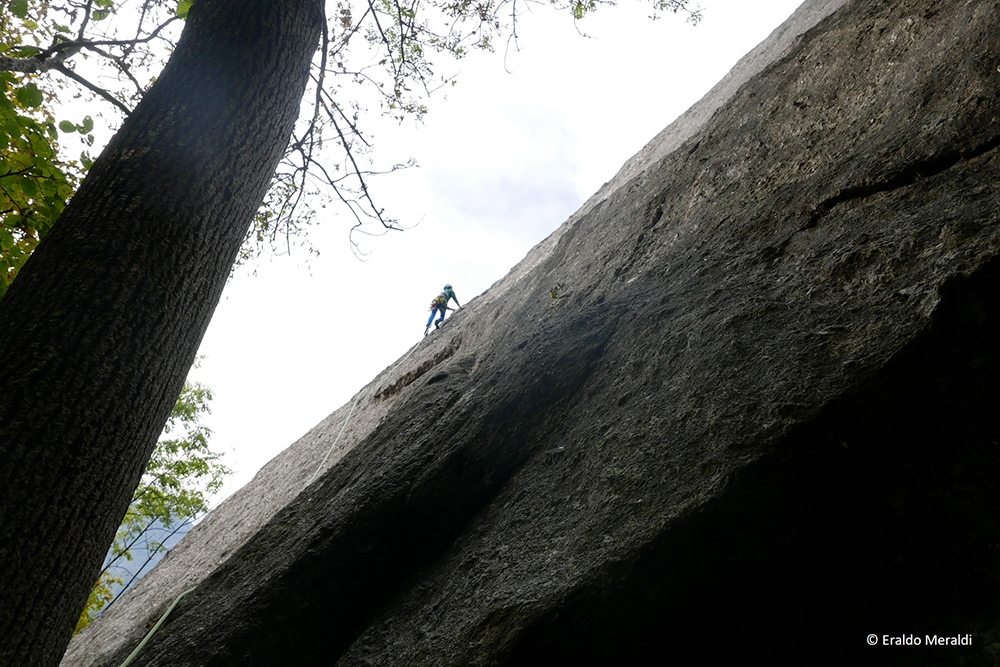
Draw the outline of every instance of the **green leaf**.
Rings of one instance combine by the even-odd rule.
[[[44,161],[50,160],[54,155],[51,145],[45,135],[39,133],[35,134],[33,133],[30,137],[30,144],[32,149],[36,156]]]
[[[11,13],[22,20],[27,16],[28,10],[28,4],[27,0],[10,0],[8,7]]]
[[[59,129],[66,133],[71,133],[76,131],[76,125],[68,120],[63,120],[58,125]]]
[[[89,133],[93,130],[94,126],[94,121],[89,115],[84,117],[82,125],[80,131],[81,134],[85,134]]]
[[[29,198],[34,198],[37,194],[38,191],[36,183],[31,178],[24,178],[21,183],[22,189],[25,195]]]
[[[186,19],[189,11],[193,3],[193,0],[179,0],[176,11],[176,15],[182,19]]]
[[[30,83],[16,90],[15,95],[19,103],[28,108],[36,108],[42,105],[43,101],[43,94],[34,83]]]

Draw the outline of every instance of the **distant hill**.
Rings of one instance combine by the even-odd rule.
[[[123,557],[114,559],[110,555],[103,566],[106,570],[111,566],[111,574],[121,578],[124,583],[111,586],[115,596],[119,597],[155,568],[158,563],[190,532],[195,524],[190,520],[176,523],[168,529],[160,520],[156,521],[131,548],[132,561]]]

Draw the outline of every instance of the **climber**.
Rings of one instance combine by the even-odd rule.
[[[444,291],[440,294],[431,302],[430,307],[431,313],[426,326],[424,335],[427,336],[436,313],[439,313],[439,318],[434,324],[436,329],[440,326],[444,319],[447,310],[456,310],[448,307],[449,300],[454,300],[458,307],[457,310],[461,310],[462,308],[450,284],[444,285]]]

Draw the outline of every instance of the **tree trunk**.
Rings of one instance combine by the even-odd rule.
[[[290,136],[324,18],[322,0],[200,0],[191,12],[186,30],[162,75],[101,156],[56,226],[32,257],[0,305],[0,378],[4,389],[0,415],[0,665],[56,665],[60,659],[107,550],[194,357],[245,234]]]

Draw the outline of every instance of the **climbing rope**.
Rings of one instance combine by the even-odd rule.
[[[362,392],[358,392],[356,395],[345,420],[336,438],[319,465],[316,469],[306,486],[311,485],[316,479],[330,455],[336,446],[344,432],[348,424]]]
[[[139,653],[152,637],[167,618],[182,598],[191,592],[196,588],[191,588],[179,594],[165,612],[148,632],[139,644],[119,667],[128,667]]]
[[[320,473],[333,450],[335,449],[349,422],[356,406],[363,392],[359,392],[355,397],[343,424],[337,436],[313,474],[306,486],[311,485],[316,479]],[[414,345],[411,349],[391,370],[390,374],[400,367],[412,354],[420,345]]]

